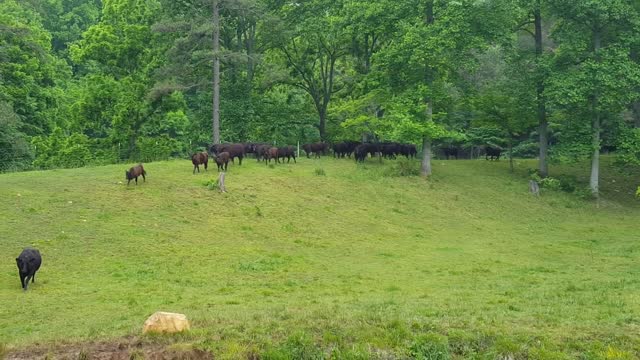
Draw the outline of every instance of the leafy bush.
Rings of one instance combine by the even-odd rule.
[[[561,175],[556,178],[560,181],[560,190],[565,191],[563,192],[573,193],[576,189],[578,186],[578,182],[575,176],[569,175]]]
[[[415,339],[410,348],[410,355],[413,359],[424,360],[447,360],[451,358],[451,354],[449,352],[449,347],[447,338],[441,335],[433,333],[427,333]]]
[[[595,195],[589,187],[579,187],[581,188],[576,188],[575,193],[577,196],[583,199],[588,200],[593,200],[596,198]]]
[[[384,176],[395,177],[418,176],[420,173],[419,163],[418,162],[405,159],[398,159],[389,167],[384,170]]]
[[[24,134],[18,130],[23,125],[17,114],[15,114],[11,106],[5,102],[0,102],[0,171],[17,170],[29,168],[34,157]]]
[[[219,184],[217,179],[209,179],[211,180],[207,180],[204,184],[209,190],[214,190],[218,189],[219,185]]]
[[[561,181],[555,178],[551,177],[547,177],[545,178],[540,180],[539,182],[540,186],[546,189],[557,191],[561,190]]]
[[[91,141],[86,135],[79,133],[66,134],[57,126],[49,137],[36,137],[31,141],[37,152],[36,158],[33,165],[37,167],[48,168],[62,167],[66,168],[81,167],[86,165],[93,161],[94,157],[90,150],[91,146]]]

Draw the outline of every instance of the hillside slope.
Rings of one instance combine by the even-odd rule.
[[[432,333],[434,341],[448,342],[450,351],[456,355],[485,354],[538,358],[589,353],[596,357],[611,351],[629,357],[639,355],[640,281],[639,204],[602,201],[600,206],[563,193],[547,192],[537,199],[528,193],[526,178],[508,174],[506,162],[466,161],[435,161],[433,179],[388,176],[394,162],[355,164],[352,160],[302,159],[295,164],[268,167],[251,159],[229,168],[225,195],[206,189],[206,180],[218,178],[216,170],[192,175],[189,160],[147,163],[148,179],[137,186],[123,184],[125,165],[0,175],[0,237],[3,259],[0,263],[0,341],[11,349],[42,343],[116,338],[139,333],[144,319],[157,310],[183,312],[192,320],[194,330],[182,339],[229,357],[280,347],[291,335],[302,334],[321,347],[406,354],[419,334]],[[21,292],[14,258],[27,244],[41,249],[43,266],[29,292]],[[520,173],[534,163],[518,162]]]

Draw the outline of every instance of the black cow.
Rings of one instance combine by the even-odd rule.
[[[302,147],[306,154],[309,159],[311,153],[315,153],[315,157],[319,158],[321,154],[322,155],[326,155],[326,153],[328,149],[328,144],[320,142],[318,143],[314,143],[304,144]]]
[[[405,156],[407,159],[411,158],[415,158],[417,154],[417,150],[415,145],[413,144],[400,144],[400,154]]]
[[[348,140],[346,141],[334,144],[333,148],[334,150],[334,157],[343,158],[346,156],[351,157],[351,155],[354,151],[357,146],[361,145],[361,143],[357,141],[354,141]]]
[[[446,146],[442,148],[442,149],[447,160],[452,156],[457,160],[459,151],[458,147],[454,146],[450,145],[452,146]]]
[[[356,162],[364,162],[368,155],[375,156],[376,153],[380,152],[380,144],[365,143],[360,145],[355,148],[354,155]]]
[[[224,143],[226,144],[215,144],[210,147],[210,152],[215,155],[216,155],[222,152],[228,152],[231,160],[233,164],[236,157],[239,159],[239,164],[240,166],[245,155],[245,144],[230,144]]]
[[[255,154],[257,161],[260,161],[267,156],[267,153],[271,145],[267,144],[257,144],[255,147]]]
[[[485,158],[487,159],[485,160],[496,160],[498,161],[501,155],[502,149],[498,147],[490,146],[486,146],[485,148],[486,154]]]
[[[277,152],[278,162],[281,157],[284,164],[284,159],[286,156],[287,160],[287,163],[289,163],[291,158],[293,158],[295,164],[296,162],[296,148],[293,146],[286,146],[278,148]]]
[[[39,270],[42,261],[40,253],[37,249],[29,248],[25,248],[21,253],[16,259],[17,266],[19,270],[19,274],[22,288],[26,292],[28,285],[30,279],[34,283],[35,281],[35,273]]]

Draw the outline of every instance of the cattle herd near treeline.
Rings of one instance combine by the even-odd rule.
[[[239,143],[235,144],[215,144],[210,146],[208,151],[198,152],[192,155],[193,173],[200,172],[200,165],[204,165],[205,171],[208,167],[208,163],[210,156],[216,162],[218,169],[226,171],[230,160],[233,164],[237,158],[239,166],[248,154],[253,154],[257,161],[263,161],[268,165],[273,159],[275,163],[284,163],[285,158],[288,164],[292,160],[296,163],[297,150],[295,146],[286,146],[278,147],[263,143]],[[403,156],[408,159],[417,157],[417,149],[415,145],[392,142],[368,143],[362,143],[355,141],[344,141],[332,145],[333,154],[335,158],[349,158],[353,155],[356,162],[364,162],[368,156],[392,159]],[[37,249],[27,248],[16,258],[22,288],[26,290],[30,280],[34,283],[35,273],[39,270],[42,260],[40,254]],[[329,154],[330,146],[322,142],[305,144],[301,146],[309,159],[312,155],[318,157]],[[146,182],[146,171],[141,163],[124,172],[128,186],[132,179],[136,184],[140,175]],[[499,160],[502,149],[494,146],[484,146],[486,160]],[[458,159],[458,148],[450,146],[441,148],[443,154],[448,159],[452,156]]]
[[[285,158],[288,164],[292,160],[296,163],[297,150],[295,146],[283,146],[279,147],[264,143],[226,143],[210,145],[208,151],[198,152],[192,155],[193,173],[200,172],[200,165],[207,169],[210,156],[218,166],[218,171],[227,171],[229,160],[234,164],[236,158],[240,166],[244,158],[252,154],[258,162],[263,161],[268,165],[272,160],[276,163],[284,163]],[[318,159],[321,155],[328,155],[331,147],[334,158],[349,158],[353,155],[356,162],[364,162],[368,156],[392,159],[403,156],[408,159],[417,157],[417,147],[413,144],[392,142],[364,143],[356,141],[343,141],[334,144],[330,147],[327,143],[322,142],[303,144],[301,148],[309,159],[312,155]],[[137,182],[138,175],[144,177],[146,173],[140,163],[125,173],[128,183],[133,179]],[[499,160],[502,149],[494,146],[485,146],[484,148],[487,160]],[[446,159],[453,157],[458,158],[459,148],[454,146],[443,146],[441,150]]]

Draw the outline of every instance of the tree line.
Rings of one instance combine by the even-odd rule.
[[[601,150],[614,148],[619,162],[640,167],[640,3],[633,0],[460,0],[456,1],[434,0],[312,0],[300,2],[262,0],[2,0],[0,8],[0,170],[80,166],[87,164],[184,156],[218,142],[264,141],[287,145],[299,142],[354,140],[412,142],[422,148],[422,175],[430,175],[432,150],[440,146],[469,146],[487,144],[508,148],[513,155],[538,158],[540,177],[548,174],[549,161],[574,161],[580,158],[591,158],[591,190],[597,195]]]

